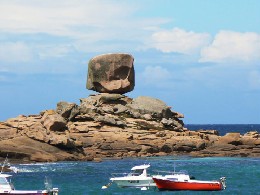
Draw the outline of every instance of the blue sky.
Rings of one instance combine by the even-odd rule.
[[[233,124],[245,124],[249,123],[260,124],[260,16],[259,12],[260,0],[220,0],[216,1],[204,0],[126,0],[122,1],[110,0],[23,0],[0,0],[0,89],[1,93],[0,110],[0,120],[2,121],[20,114],[37,114],[43,110],[56,108],[56,103],[63,101],[79,103],[79,99],[95,93],[86,89],[87,70],[88,62],[95,55],[118,52],[133,54],[135,62],[136,85],[134,91],[125,94],[133,98],[140,96],[150,96],[161,99],[175,110],[185,115],[184,122],[188,124]]]

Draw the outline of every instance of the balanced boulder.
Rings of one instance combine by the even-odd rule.
[[[104,93],[114,93],[123,94],[131,91],[134,89],[135,83],[134,67],[133,65],[134,59],[131,55],[127,54],[115,53],[117,54],[105,54],[97,56],[93,58],[89,61],[88,68],[87,89],[93,90],[97,92]]]

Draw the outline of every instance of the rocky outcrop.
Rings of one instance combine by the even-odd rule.
[[[227,134],[223,136],[212,137],[212,136],[208,138],[213,141],[212,142],[212,143],[208,145],[205,149],[199,152],[195,151],[191,153],[191,155],[198,156],[229,156],[256,157],[260,157],[260,134],[256,131],[252,131],[242,135],[239,133],[227,133]]]
[[[93,57],[89,62],[87,84],[87,88],[101,93],[80,99],[80,105],[63,101],[58,103],[56,109],[43,111],[39,115],[19,116],[0,123],[0,157],[7,157],[23,161],[40,161],[91,160],[100,161],[104,158],[140,157],[147,156],[181,154],[187,154],[197,156],[256,156],[260,157],[260,136],[258,132],[249,132],[243,136],[238,133],[229,133],[224,136],[220,136],[216,130],[204,130],[192,131],[185,129],[182,119],[184,115],[173,110],[162,101],[151,97],[141,96],[134,99],[122,95],[133,90],[135,85],[134,74],[133,57],[128,54],[107,54]]]
[[[135,83],[134,64],[133,66],[134,59],[131,55],[127,54],[122,54],[116,53],[118,54],[105,54],[97,56],[93,58],[89,61],[88,68],[87,89],[93,90],[97,92],[104,93],[112,93],[123,94],[131,91],[134,89]]]
[[[19,116],[0,123],[0,156],[5,157],[8,153],[8,157],[12,159],[19,159],[23,161],[45,161],[80,160],[95,160],[99,161],[103,158],[110,158],[137,157],[178,154],[186,154],[196,156],[247,156],[260,157],[260,136],[258,132],[249,132],[243,136],[238,133],[229,133],[224,136],[220,136],[216,130],[205,130],[191,131],[184,128],[182,120],[183,115],[173,110],[160,100],[149,97],[138,97],[134,99],[128,97],[120,94],[116,94],[100,93],[86,98],[82,98],[79,106],[74,103],[63,102],[59,102],[56,109],[43,111],[39,115]]]

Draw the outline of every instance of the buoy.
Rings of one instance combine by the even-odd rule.
[[[111,181],[110,183],[109,183],[106,185],[102,186],[102,189],[106,189],[113,184],[112,183]]]
[[[107,186],[102,186],[102,189],[107,189]]]

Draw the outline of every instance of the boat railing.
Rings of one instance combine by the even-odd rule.
[[[188,171],[184,170],[176,171],[167,171],[155,170],[153,171],[159,175],[178,175],[183,174],[188,175]]]
[[[9,186],[10,184],[11,189],[14,190],[15,188],[14,189],[14,185],[10,180]]]
[[[138,173],[112,173],[111,175],[114,177],[119,177],[132,176],[138,176],[142,174]]]
[[[222,188],[225,189],[226,189],[226,185],[225,180],[226,182],[226,177],[221,177],[219,180],[222,185]]]

